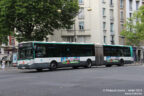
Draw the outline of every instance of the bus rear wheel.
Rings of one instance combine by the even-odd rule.
[[[57,65],[56,62],[52,62],[50,65],[49,69],[52,71],[57,69]]]
[[[71,68],[75,69],[78,69],[78,66],[74,66]]]
[[[92,63],[89,59],[87,62],[87,65],[83,67],[87,68],[91,68],[92,67]]]
[[[119,66],[124,66],[124,60],[120,60],[120,64],[117,65]]]
[[[35,69],[39,72],[42,72],[44,70],[42,69]]]
[[[108,64],[104,66],[108,67],[111,67],[113,65],[110,64]]]

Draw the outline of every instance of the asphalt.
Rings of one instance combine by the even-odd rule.
[[[107,68],[103,66],[95,67],[87,69],[82,68],[78,69],[67,68],[59,69],[55,71],[44,70],[43,72],[37,72],[34,70],[20,70],[16,68],[7,68],[3,71],[2,69],[0,72],[0,96],[144,96],[144,75],[143,77],[144,71],[144,66],[140,64],[132,64],[130,65],[126,65],[122,67],[113,66],[108,68]]]

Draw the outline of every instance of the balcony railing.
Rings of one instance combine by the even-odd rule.
[[[105,29],[103,29],[103,33],[105,37],[106,35],[107,30]]]
[[[114,6],[113,2],[112,4],[111,2],[110,7],[113,8]]]
[[[111,23],[112,22],[114,21],[114,17],[111,16],[110,19]]]
[[[91,35],[89,30],[63,30],[61,34],[63,36],[82,36],[80,35],[84,36],[87,36]]]
[[[110,35],[113,35],[111,36],[115,35],[115,32],[111,30]]]

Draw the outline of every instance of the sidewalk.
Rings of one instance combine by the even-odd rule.
[[[0,71],[7,71],[16,70],[20,70],[16,67],[6,67],[4,70],[0,68]]]
[[[135,62],[131,64],[128,65],[144,65],[144,62]]]
[[[4,70],[1,68],[0,67],[0,72],[3,71],[8,71],[17,70],[21,70],[16,67],[5,67],[5,69]],[[134,62],[136,63],[128,64],[123,65],[125,66],[144,66],[144,63]]]

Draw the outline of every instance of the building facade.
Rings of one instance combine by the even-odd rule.
[[[124,28],[124,24],[126,23],[126,0],[118,0],[118,26],[119,40],[119,44],[121,45],[125,45],[125,41],[123,36],[121,36],[120,32],[122,32]]]
[[[93,43],[106,44],[119,44],[119,36],[118,29],[119,31],[118,22],[118,0],[78,0],[80,8],[77,16],[75,19],[75,24],[70,28],[72,29],[66,30],[65,29],[57,30],[55,31],[53,36],[48,36],[49,39],[47,40],[52,41],[59,41],[64,42],[62,41],[69,42],[85,42],[89,43],[89,42]]]
[[[126,18],[128,18],[132,17],[132,13],[134,13],[137,9],[138,11],[138,8],[144,4],[144,0],[126,0]]]
[[[119,13],[118,18],[119,16],[118,20],[119,24],[118,22],[119,26],[118,24],[119,28],[119,31],[118,29],[119,33],[119,44],[124,45],[125,43],[125,38],[124,37],[120,35],[121,31],[124,29],[124,25],[129,17],[130,18],[131,18],[133,13],[138,10],[140,6],[144,5],[144,0],[119,0],[118,5],[118,15]]]

